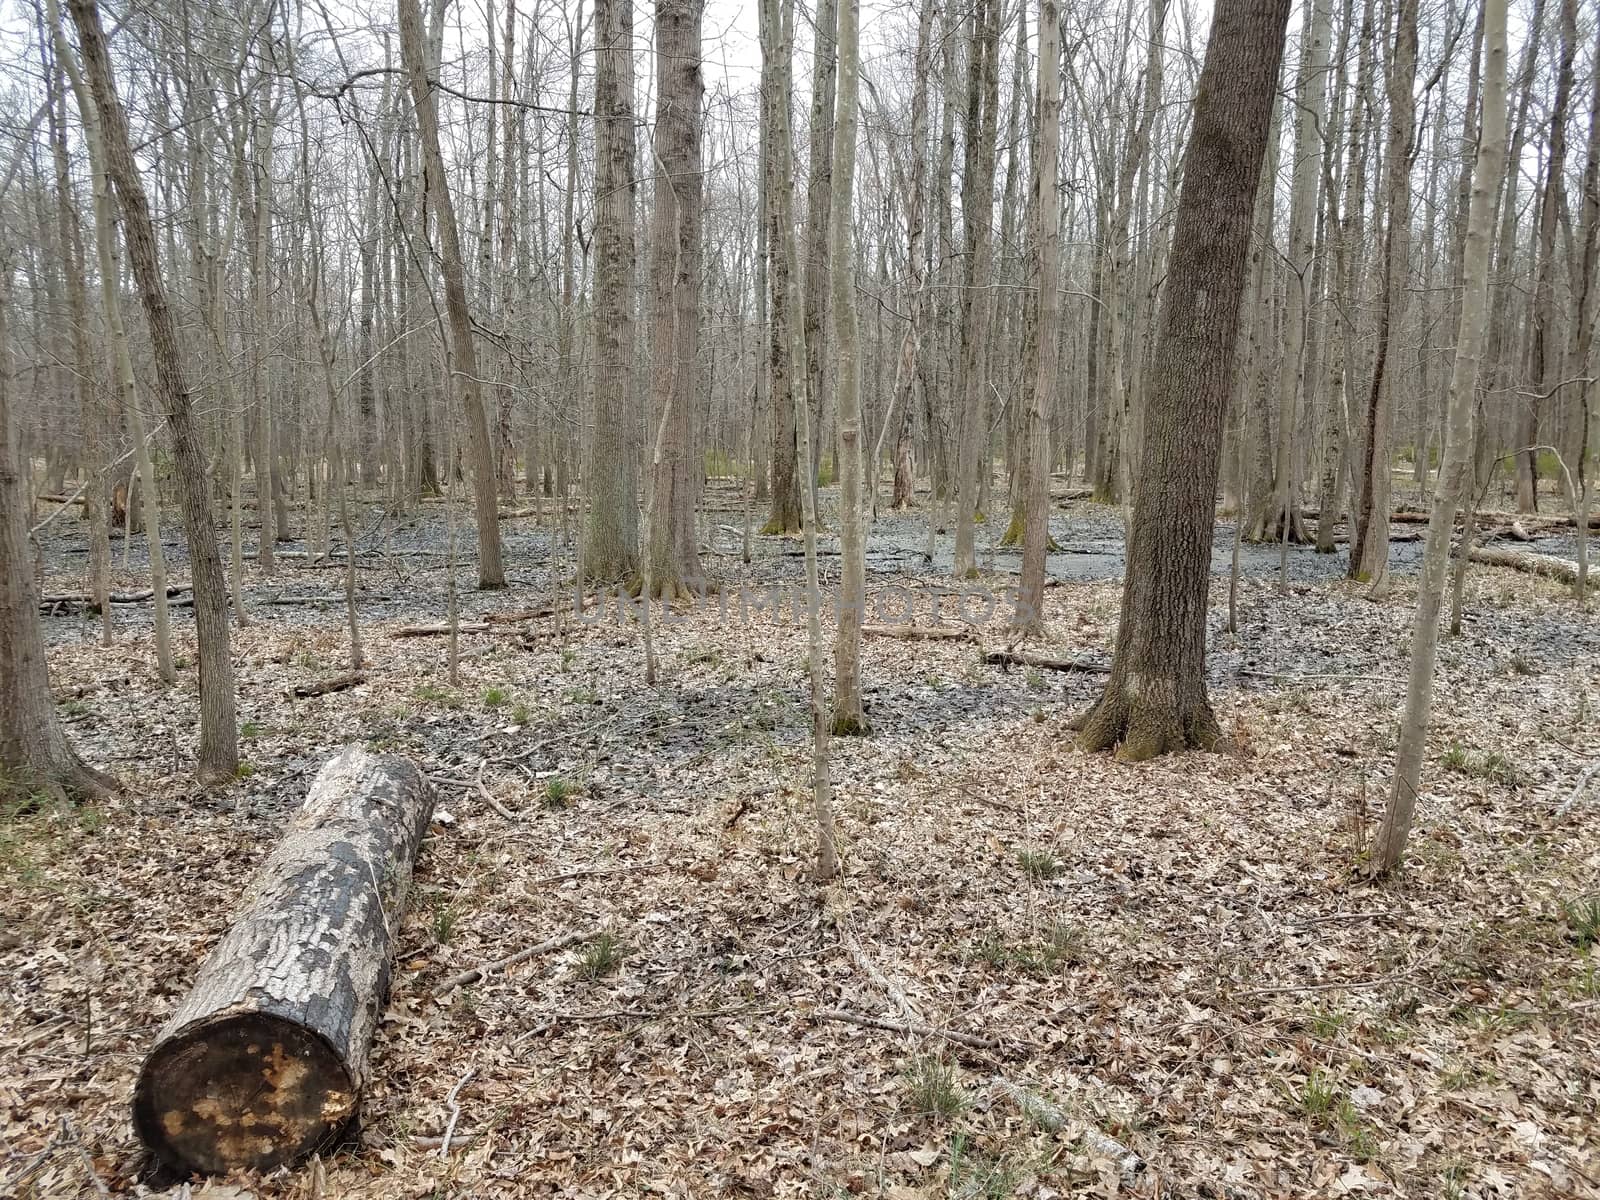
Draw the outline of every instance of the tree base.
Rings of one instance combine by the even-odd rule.
[[[851,737],[868,736],[871,732],[871,726],[865,716],[854,716],[843,714],[837,714],[833,719],[831,726],[831,735],[837,737]]]
[[[1114,695],[1110,688],[1099,702],[1072,720],[1068,727],[1078,732],[1077,745],[1086,752],[1111,751],[1120,762],[1140,762],[1165,754],[1214,749],[1223,737],[1209,702],[1202,696],[1185,702],[1152,696],[1132,697],[1122,690]]]
[[[760,536],[790,536],[799,535],[802,531],[799,525],[787,525],[775,518],[762,525],[758,531]]]

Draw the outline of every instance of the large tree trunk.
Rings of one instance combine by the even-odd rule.
[[[420,137],[427,194],[435,208],[449,338],[450,379],[459,386],[467,422],[472,464],[480,589],[497,589],[504,586],[498,519],[497,479],[489,424],[480,389],[480,380],[457,223],[439,140],[433,81],[429,73],[430,57],[424,47],[424,32],[417,0],[399,0],[400,51],[408,78]]]
[[[704,466],[697,446],[695,413],[699,401],[697,362],[699,337],[703,176],[701,142],[702,93],[701,44],[703,0],[657,0],[656,11],[657,108],[654,140],[657,172],[652,231],[652,407],[657,435],[653,458],[649,519],[651,591],[667,597],[703,588],[694,515]]]
[[[134,1123],[139,1136],[161,1160],[182,1169],[213,1173],[244,1169],[265,1170],[294,1161],[335,1135],[358,1110],[370,1044],[389,991],[392,948],[403,918],[413,864],[432,813],[433,791],[413,764],[397,757],[373,755],[353,744],[322,767],[294,821],[252,880],[241,914],[198,970],[192,990],[164,1025],[140,1072],[134,1095]]]
[[[206,460],[192,410],[182,354],[168,304],[147,198],[131,146],[126,117],[113,86],[113,71],[95,0],[69,0],[69,9],[78,30],[85,75],[98,112],[107,171],[120,203],[129,261],[143,301],[155,367],[156,392],[165,411],[171,437],[192,576],[198,653],[201,717],[198,773],[208,781],[231,778],[238,764],[234,687],[227,616],[226,584],[216,542]]]
[[[1099,702],[1075,722],[1085,749],[1117,749],[1129,761],[1215,743],[1221,735],[1205,691],[1206,613],[1223,413],[1233,385],[1235,350],[1250,231],[1291,0],[1219,0],[1198,87],[1154,352],[1139,479],[1132,514],[1121,617],[1110,679]]]
[[[594,12],[596,56],[595,113],[596,209],[594,242],[593,325],[595,341],[592,410],[592,443],[583,483],[591,501],[583,551],[586,576],[599,581],[631,577],[638,571],[638,490],[634,431],[636,419],[633,382],[634,338],[633,296],[635,269],[634,204],[635,199],[633,21],[632,0],[597,0]]]
[[[1506,136],[1506,0],[1487,0],[1484,12],[1483,118],[1472,188],[1463,264],[1463,301],[1447,411],[1444,450],[1432,504],[1412,644],[1407,700],[1401,726],[1389,804],[1373,852],[1369,869],[1376,875],[1388,873],[1400,865],[1412,822],[1431,711],[1431,696],[1443,595],[1455,512],[1468,472],[1472,438],[1472,421],[1487,312],[1489,257],[1495,191],[1503,168]],[[1470,131],[1474,115],[1469,112],[1466,120]]]

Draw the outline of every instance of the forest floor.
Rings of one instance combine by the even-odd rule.
[[[1339,576],[1343,561],[1294,548],[1287,590],[1279,590],[1276,547],[1247,553],[1237,635],[1225,633],[1226,578],[1213,587],[1209,689],[1233,749],[1127,765],[1074,750],[1066,720],[1095,697],[1100,676],[985,666],[974,642],[868,639],[863,662],[873,736],[833,742],[844,878],[821,891],[813,883],[804,621],[738,604],[738,587],[799,581],[798,541],[758,538],[754,563],[740,565],[737,511],[719,514],[707,567],[727,596],[655,624],[661,682],[644,685],[640,632],[609,607],[557,633],[549,616],[462,636],[458,682],[449,679],[445,637],[395,638],[399,626],[445,619],[446,535],[437,505],[360,562],[366,684],[299,701],[285,691],[347,669],[342,572],[288,559],[269,580],[252,570],[234,643],[245,761],[233,786],[203,790],[190,778],[197,720],[191,615],[174,610],[180,684],[161,688],[151,665],[150,605],[117,606],[115,645],[101,649],[92,616],[45,618],[61,715],[85,756],[122,777],[125,794],[95,807],[4,813],[0,829],[0,1196],[320,1197],[1032,1197],[1600,1196],[1600,840],[1600,785],[1556,816],[1600,746],[1600,622],[1547,580],[1474,567],[1464,635],[1441,643],[1434,724],[1408,866],[1399,881],[1375,887],[1358,874],[1382,806],[1405,680],[1419,546],[1397,544],[1393,593],[1379,602]],[[348,740],[408,754],[444,784],[421,856],[358,1136],[300,1170],[191,1186],[152,1170],[127,1118],[136,1067],[323,760]],[[1054,514],[1049,652],[1108,662],[1120,603],[1117,577],[1080,569],[1097,554],[1120,558],[1117,514],[1076,503]],[[923,516],[880,520],[869,587],[927,620],[942,576],[920,564]],[[505,522],[509,591],[460,594],[462,620],[539,605],[550,597],[549,532],[526,518]],[[432,997],[446,977],[563,933],[594,929],[608,936]],[[84,532],[73,516],[45,534],[45,592],[82,590]],[[1003,587],[1016,556],[988,555],[982,586]],[[979,632],[984,645],[1003,639],[1004,605]],[[864,1027],[839,1013],[932,1033]],[[457,1143],[440,1152],[454,1099]],[[143,587],[137,552],[121,585]],[[1232,526],[1218,524],[1224,570]]]

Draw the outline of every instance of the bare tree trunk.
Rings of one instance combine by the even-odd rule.
[[[1532,447],[1543,439],[1540,430],[1542,411],[1547,404],[1560,404],[1559,383],[1565,365],[1557,334],[1554,307],[1555,260],[1557,224],[1565,210],[1566,122],[1573,82],[1573,65],[1576,47],[1576,0],[1560,0],[1559,28],[1560,45],[1554,97],[1548,119],[1550,133],[1537,230],[1536,270],[1531,308],[1530,340],[1532,379],[1539,393],[1534,397],[1518,397],[1516,431],[1517,502],[1519,512],[1537,512],[1537,453]]]
[[[793,0],[761,0],[763,68],[762,95],[769,135],[764,178],[769,209],[762,217],[768,224],[767,245],[769,260],[770,311],[768,348],[773,436],[770,515],[761,533],[781,535],[800,531],[802,520],[796,459],[798,441],[791,392],[801,381],[790,377],[791,323],[797,323],[804,314],[791,310],[791,285],[784,229],[779,226],[780,190],[793,186],[787,173],[792,156],[789,143],[778,144],[779,131],[787,131],[793,32]]]
[[[969,69],[962,196],[966,251],[961,328],[958,395],[960,410],[956,489],[957,507],[953,573],[959,579],[976,577],[975,522],[979,504],[980,466],[986,463],[989,447],[986,351],[993,307],[990,289],[993,257],[992,217],[998,113],[998,37],[1000,0],[978,0],[972,21],[973,34]]]
[[[813,488],[807,486],[799,490],[805,550],[813,765],[813,801],[818,836],[813,876],[819,881],[831,880],[838,872],[837,845],[832,803],[828,720],[816,542],[817,530]],[[790,292],[786,302],[795,309],[801,304],[799,258],[793,219],[792,143],[786,90],[776,95],[770,161],[774,224],[785,265],[783,279]],[[793,419],[801,468],[807,479],[811,478],[809,416],[806,389],[804,330],[799,320],[788,322],[788,375],[793,385]],[[777,29],[779,0],[763,0],[767,29]],[[792,14],[782,17],[782,41],[786,44],[792,34]]]
[[[836,115],[834,119],[831,212],[832,312],[837,350],[840,505],[841,589],[835,648],[835,692],[831,733],[844,736],[863,734],[869,730],[861,695],[861,633],[865,604],[865,544],[860,379],[860,337],[853,279],[855,253],[852,235],[852,208],[857,137],[859,52],[858,43],[859,0],[836,0],[838,76]]]
[[[9,248],[0,246],[0,770],[0,800],[22,800],[39,791],[97,799],[116,790],[117,781],[85,765],[67,740],[57,716],[38,619],[38,598],[28,546],[28,471],[19,454],[20,425],[11,400],[12,369],[7,321],[11,304],[10,285],[15,268]]]
[[[1205,692],[1204,663],[1213,520],[1224,407],[1233,386],[1235,349],[1253,211],[1277,86],[1290,0],[1219,0],[1198,85],[1153,359],[1139,486],[1134,500],[1121,616],[1110,678],[1099,702],[1075,722],[1086,750],[1116,749],[1119,757],[1135,761],[1191,747],[1210,747],[1222,736]]]
[[[238,761],[233,674],[230,653],[225,580],[215,538],[207,466],[192,411],[182,354],[168,305],[148,203],[129,139],[126,117],[114,90],[112,66],[94,0],[67,0],[79,36],[85,75],[98,112],[107,170],[123,214],[123,232],[132,271],[140,289],[154,357],[156,387],[171,433],[192,576],[199,664],[201,722],[198,770],[203,779],[220,780],[234,776]]]
[[[810,459],[812,470],[809,486],[814,487],[821,470],[826,443],[827,407],[826,351],[828,329],[831,177],[835,161],[835,90],[838,71],[836,37],[840,0],[818,0],[815,8],[806,221],[804,280],[804,332],[807,354],[807,387],[812,416]]]
[[[1039,0],[1038,136],[1034,167],[1032,207],[1037,224],[1034,278],[1037,312],[1034,346],[1034,377],[1022,433],[1024,462],[1022,499],[1025,512],[1020,584],[1012,625],[1019,632],[1038,635],[1044,628],[1044,589],[1049,530],[1049,430],[1047,412],[1057,387],[1058,364],[1060,209],[1057,199],[1060,143],[1060,15],[1056,0]]]
[[[1287,256],[1288,276],[1283,348],[1277,381],[1277,413],[1272,495],[1257,513],[1251,540],[1304,542],[1309,541],[1300,515],[1293,438],[1300,399],[1310,394],[1306,343],[1312,308],[1311,296],[1313,249],[1321,157],[1321,129],[1327,112],[1326,87],[1331,0],[1308,0],[1308,16],[1302,33],[1296,93],[1294,154]]]
[[[418,0],[399,0],[400,53],[408,78],[421,143],[426,190],[434,206],[449,332],[450,379],[459,386],[466,418],[471,452],[478,544],[479,586],[485,590],[505,587],[498,523],[497,479],[491,433],[483,401],[457,223],[440,146],[434,92]]]
[[[150,565],[155,646],[158,674],[169,685],[176,679],[172,656],[165,562],[161,536],[160,498],[140,406],[121,304],[121,268],[103,146],[97,114],[73,53],[63,34],[57,0],[48,0],[47,11],[58,58],[68,75],[82,122],[91,165],[93,210],[102,307],[106,316],[108,369],[120,409],[127,417],[132,440]]]
[[[914,488],[912,446],[914,418],[913,400],[921,368],[920,359],[926,332],[928,305],[924,267],[926,220],[925,185],[926,165],[923,159],[927,141],[927,112],[935,0],[922,0],[919,10],[918,30],[913,79],[910,149],[899,159],[903,178],[907,244],[906,271],[910,319],[902,341],[898,375],[901,391],[900,423],[894,453],[894,479],[891,506],[897,510],[911,507]]]
[[[1464,295],[1452,376],[1443,455],[1432,504],[1412,642],[1407,700],[1400,730],[1393,784],[1386,814],[1377,836],[1369,868],[1372,875],[1388,874],[1400,865],[1412,822],[1431,711],[1431,695],[1445,578],[1456,509],[1468,471],[1472,440],[1472,419],[1487,312],[1489,260],[1494,217],[1494,194],[1503,169],[1506,137],[1506,0],[1486,0],[1484,21],[1483,116],[1473,180],[1463,269]]]
[[[1351,574],[1381,592],[1388,587],[1390,489],[1395,391],[1396,339],[1406,311],[1408,294],[1410,202],[1410,171],[1414,138],[1414,96],[1417,50],[1417,0],[1398,0],[1396,29],[1388,75],[1388,130],[1383,283],[1378,312],[1377,348],[1373,379],[1365,410],[1362,470],[1351,556]]]
[[[652,221],[652,409],[660,428],[653,460],[649,527],[651,594],[668,598],[704,587],[694,517],[703,465],[696,435],[695,409],[699,399],[698,371],[703,185],[701,39],[704,0],[657,0],[655,15],[657,106],[654,137],[657,178]]]

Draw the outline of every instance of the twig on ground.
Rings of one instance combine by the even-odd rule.
[[[63,1136],[73,1144],[98,1194],[109,1197],[113,1193],[101,1177],[87,1148],[83,1143],[71,1121],[70,1116],[62,1115],[61,1120],[61,1129]]]
[[[1600,768],[1600,759],[1596,759],[1587,766],[1580,774],[1572,791],[1556,810],[1555,816],[1559,819],[1566,817],[1575,806],[1586,790]]]
[[[526,948],[502,959],[483,964],[446,979],[434,988],[432,995],[437,1000],[458,987],[476,982],[491,974],[499,972],[542,955],[556,952],[593,939],[603,932],[598,927],[579,932],[560,935]]]
[[[456,1083],[447,1095],[446,1104],[449,1109],[449,1118],[439,1146],[439,1158],[448,1157],[453,1136],[461,1111],[458,1101],[459,1092],[472,1079],[476,1072],[476,1068],[470,1068]]]
[[[932,1026],[917,1021],[898,1021],[855,1014],[837,1010],[820,1010],[815,1015],[817,1019],[852,1024],[863,1027],[916,1036],[933,1037],[976,1049],[995,1050],[1003,1048],[1004,1043],[998,1040]]]

